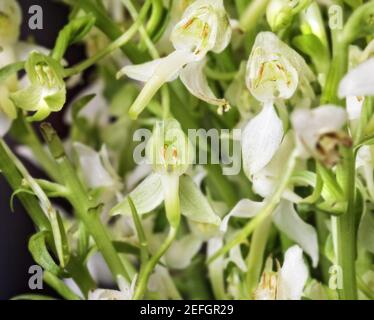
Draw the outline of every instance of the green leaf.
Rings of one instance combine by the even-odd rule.
[[[29,189],[21,188],[20,188],[16,190],[12,193],[10,200],[10,207],[12,212],[14,212],[14,200],[15,196],[19,195],[21,193],[26,193],[35,196],[34,192]]]
[[[139,255],[140,252],[139,247],[129,243],[121,241],[114,241],[112,242],[117,252],[125,254]]]
[[[52,55],[54,59],[59,60],[63,57],[67,49],[70,45],[75,43],[83,39],[88,33],[94,25],[96,21],[96,19],[93,14],[90,13],[82,17],[71,20],[60,32],[57,39]]]
[[[31,237],[29,241],[28,248],[31,253],[33,258],[36,263],[40,265],[43,269],[48,271],[56,275],[64,275],[64,270],[56,264],[54,260],[50,254],[47,247],[47,238],[52,235],[47,231],[41,231]]]
[[[13,74],[25,68],[25,62],[21,61],[23,62],[16,62],[8,65],[0,69],[0,82],[6,79]]]
[[[306,34],[304,35],[296,36],[292,42],[294,46],[312,59],[315,69],[320,73],[327,73],[329,66],[329,50],[323,44],[319,38],[313,34]]]

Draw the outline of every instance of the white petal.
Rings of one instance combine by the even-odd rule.
[[[12,124],[12,120],[9,118],[0,110],[0,137],[4,137],[9,130]]]
[[[125,75],[130,78],[138,81],[145,82],[149,80],[153,75],[155,71],[162,61],[164,59],[160,58],[143,64],[137,65],[130,65],[126,66],[119,71],[117,75],[117,77],[121,77],[121,76]]]
[[[282,267],[279,273],[279,284],[277,296],[277,300],[299,300],[301,299],[304,287],[308,278],[308,270],[303,259],[303,253],[301,248],[297,246],[292,246],[294,247],[289,248],[285,254],[284,262]]]
[[[184,175],[180,177],[180,202],[181,210],[182,214],[192,221],[206,224],[219,225],[221,221],[220,219],[213,210],[203,193],[201,191],[193,181],[193,179],[189,176]]]
[[[339,91],[339,95],[341,98],[351,96],[374,96],[374,57],[350,71],[343,79],[340,84]]]
[[[130,300],[127,294],[124,293],[120,291],[115,290],[101,289],[97,289],[92,292],[89,293],[89,294],[88,300]]]
[[[360,118],[363,105],[365,101],[365,97],[349,96],[346,99],[347,111],[349,120],[355,120]]]
[[[80,143],[74,143],[74,148],[78,155],[81,169],[87,184],[90,188],[107,187],[111,187],[116,183],[104,167],[100,157],[100,154],[91,148]]]
[[[112,275],[104,259],[101,254],[101,253],[98,252],[89,258],[87,265],[89,271],[93,278],[96,282],[106,286],[110,286],[114,284]]]
[[[166,253],[165,256],[166,265],[173,269],[185,269],[190,265],[193,258],[199,251],[202,247],[203,241],[194,236],[192,233],[188,235],[183,237],[182,239],[174,241],[172,245]]]
[[[295,144],[293,131],[290,130],[286,135],[283,140],[279,148],[273,158],[267,166],[257,173],[253,175],[253,190],[259,195],[265,198],[271,195],[274,191],[277,185],[279,178],[286,166],[290,155],[291,154]]]
[[[312,110],[300,109],[293,112],[291,116],[292,125],[300,142],[300,152],[304,155],[306,155],[313,152],[320,137],[325,134],[339,131],[347,123],[347,112],[341,107],[330,105],[324,105]]]
[[[243,165],[244,170],[249,179],[255,174],[265,167],[271,160],[279,147],[283,137],[283,125],[275,111],[274,107],[271,105],[264,105],[262,112],[249,122],[243,133],[242,141]]]
[[[208,82],[204,73],[203,69],[206,63],[206,60],[201,60],[203,61],[193,62],[188,64],[185,68],[181,70],[180,74],[180,78],[183,83],[189,91],[192,94],[198,98],[210,104],[221,106],[227,106],[228,102],[224,99],[218,99],[214,94],[210,88]]]
[[[226,232],[228,227],[229,220],[233,217],[247,218],[251,218],[257,215],[260,209],[261,210],[265,203],[261,202],[256,202],[248,199],[244,199],[239,201],[229,214],[226,215],[222,221],[220,228],[221,232]]]
[[[193,61],[191,54],[180,51],[173,51],[169,56],[148,62],[138,65],[132,65],[126,66],[120,70],[116,77],[119,77],[125,75],[130,78],[138,81],[145,82],[149,81],[153,76],[157,75],[165,81],[173,81],[178,77],[180,69],[187,63],[190,61]]]
[[[164,199],[164,195],[160,176],[157,174],[151,174],[133,190],[130,194],[132,200],[137,210],[138,214],[143,214],[148,213],[155,209],[162,203]],[[114,215],[122,214],[125,215],[131,215],[131,210],[127,197],[125,200],[111,210],[111,214]]]
[[[312,259],[314,268],[318,265],[319,254],[318,249],[318,243],[317,234],[315,228],[311,225],[304,222],[299,216],[291,202],[283,200],[275,212],[273,218],[273,220],[278,229],[284,233],[292,240],[296,242]]]

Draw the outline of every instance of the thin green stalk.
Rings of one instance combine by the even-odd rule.
[[[271,0],[252,0],[245,10],[239,21],[240,27],[245,31],[249,31],[255,28],[259,21],[265,13],[266,11],[267,6],[270,1]]]
[[[146,290],[149,278],[155,267],[161,258],[169,248],[172,243],[176,237],[178,228],[170,227],[169,233],[167,237],[161,246],[156,253],[149,261],[144,268],[143,272],[140,274],[136,289],[132,300],[139,300],[143,298]]]
[[[48,219],[42,210],[36,197],[27,193],[18,193],[17,196],[20,201],[33,222],[36,226],[38,230],[47,230],[51,231],[51,226]],[[69,273],[75,281],[84,295],[86,296],[90,290],[95,289],[96,285],[94,281],[91,277],[86,267],[72,255],[66,268]],[[6,179],[13,190],[19,189],[22,185],[23,177],[19,172],[17,168],[0,143],[0,167],[1,173]]]
[[[89,0],[82,0],[76,1],[74,0],[74,3],[87,12],[91,12],[95,16],[96,20],[96,25],[110,40],[114,41],[118,39],[123,34],[123,30],[113,21],[105,11],[98,7],[95,1]],[[128,58],[135,63],[141,63],[148,60],[148,56],[136,48],[136,46],[129,42],[122,45],[121,49]],[[69,3],[72,0],[63,0]]]
[[[48,271],[44,271],[43,277],[44,281],[58,293],[65,299],[70,300],[81,300],[79,296],[78,296],[62,281],[54,275]]]
[[[272,218],[273,217],[269,216],[256,228],[251,239],[250,250],[249,255],[247,261],[247,266],[248,270],[246,274],[247,284],[247,291],[249,295],[249,299],[251,299],[254,291],[256,289],[261,273],[264,257],[265,250],[272,224]]]
[[[100,214],[101,208],[93,205],[83,185],[77,176],[76,171],[66,156],[62,144],[53,128],[48,124],[44,123],[42,126],[42,130],[43,134],[52,154],[55,158],[58,164],[61,174],[64,178],[65,185],[69,192],[68,198],[80,220],[83,222],[88,232],[92,235],[99,250],[102,254],[112,274],[115,281],[117,281],[117,277],[121,276],[130,282],[131,278],[127,270],[130,270],[130,263],[125,260],[126,268],[124,266],[112,243],[110,238],[105,228],[100,220]]]
[[[146,29],[142,24],[139,28],[139,32],[144,43],[151,57],[155,60],[160,58],[160,56],[157,49],[153,43]],[[165,83],[161,89],[161,96],[163,111],[163,119],[167,119],[170,114],[170,95],[168,86]],[[134,21],[137,19],[139,15],[136,9],[130,0],[121,0],[122,2],[129,12],[131,16]],[[154,0],[152,3],[152,8],[156,5]],[[154,13],[152,9],[152,14],[151,21],[154,16]],[[158,0],[155,2],[159,2]],[[162,9],[162,4],[161,7]]]
[[[21,113],[16,121],[15,120],[14,127],[15,127],[14,132],[12,135],[18,142],[28,146],[31,150],[35,158],[44,170],[48,176],[57,182],[61,182],[61,177],[57,169],[57,165],[54,160],[47,151],[44,147],[39,138],[36,134],[30,123],[27,122]]]
[[[344,193],[348,201],[348,207],[346,213],[341,216],[336,218],[337,226],[337,259],[338,265],[342,268],[343,276],[343,288],[339,292],[340,298],[344,300],[353,300],[357,299],[357,287],[355,266],[356,258],[356,249],[357,243],[355,207],[355,187],[356,189],[355,180],[356,180],[355,173],[355,158],[352,150],[346,150],[344,155],[343,170],[345,176],[343,180],[343,185]]]
[[[150,0],[148,0],[144,5],[138,17],[132,26],[123,34],[112,42],[112,43],[92,57],[73,67],[65,70],[65,78],[81,72],[90,67],[103,58],[117,49],[123,46],[127,43],[134,37],[144,21],[151,4]]]
[[[343,155],[342,169],[339,171],[342,173],[341,182],[341,186],[345,198],[348,202],[346,212],[342,215],[331,220],[334,224],[333,229],[336,230],[336,255],[338,265],[342,268],[343,276],[343,287],[339,292],[340,299],[346,300],[357,299],[357,291],[356,272],[355,268],[357,239],[356,234],[355,201],[356,196],[355,161],[354,151],[351,149],[345,149]],[[322,99],[323,103],[328,103],[343,104],[338,97],[338,85],[348,69],[348,43],[344,41],[340,30],[336,30],[332,32],[333,46],[333,58],[327,78],[326,85],[323,92]]]
[[[212,257],[207,260],[209,264],[220,256],[226,254],[229,250],[245,241],[252,232],[266,219],[270,217],[276,207],[279,203],[282,195],[284,191],[288,185],[293,173],[296,164],[296,160],[297,154],[294,150],[290,156],[290,157],[285,171],[275,192],[269,199],[265,206],[258,213],[255,218],[251,219],[243,229],[229,242],[225,246],[215,253]]]

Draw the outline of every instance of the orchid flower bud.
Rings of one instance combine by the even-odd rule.
[[[20,6],[16,0],[2,0],[0,3],[0,47],[14,44],[19,38],[20,27],[22,20],[22,14]]]
[[[40,121],[44,119],[52,112],[56,112],[61,110],[66,100],[66,91],[65,84],[63,80],[62,69],[61,65],[53,59],[33,50],[30,54],[25,67],[30,84],[27,88],[23,89],[11,94],[11,98],[17,107],[29,111],[33,111],[36,113],[28,120],[35,121]]]
[[[230,26],[229,19],[224,9],[223,0],[197,0],[188,7],[185,11],[181,21],[175,27],[171,36],[171,40],[176,50],[166,57],[139,65],[124,67],[118,74],[118,76],[126,75],[131,78],[140,81],[146,82],[145,86],[130,109],[129,114],[131,118],[136,119],[141,112],[145,109],[155,94],[165,82],[173,81],[179,77],[191,94],[208,103],[218,106],[218,110],[229,110],[228,102],[224,99],[217,99],[209,87],[208,82],[203,72],[205,64],[205,57],[209,50],[218,53],[224,50],[230,41],[232,31]]]
[[[308,6],[311,2],[311,0],[272,0],[269,4],[267,8],[266,14],[267,20],[272,30],[276,32],[289,26],[292,22],[294,17],[302,10]]]
[[[301,300],[306,282],[308,278],[308,270],[303,258],[303,252],[301,248],[296,245],[287,250],[285,254],[284,262],[281,268],[276,272],[272,271],[273,260],[269,259],[266,264],[260,283],[254,294],[254,300]]]
[[[339,147],[340,146],[350,147],[352,143],[351,139],[344,133],[343,128],[347,121],[347,113],[343,108],[331,105],[325,105],[312,110],[296,110],[292,115],[291,120],[297,137],[300,156],[304,158],[313,157],[321,161],[327,166],[332,167],[340,160]]]

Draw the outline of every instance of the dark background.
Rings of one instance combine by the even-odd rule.
[[[32,259],[28,251],[27,246],[29,237],[33,234],[34,228],[30,220],[18,201],[15,199],[15,211],[11,213],[9,202],[12,192],[4,178],[0,175],[0,286],[0,300],[8,299],[16,295],[27,293],[31,291],[28,286],[29,275],[28,270],[31,265],[35,264]],[[57,1],[45,0],[17,0],[23,9],[23,20],[21,40],[34,39],[36,43],[48,48],[52,48],[58,32],[66,22],[69,11],[67,7]],[[31,30],[28,26],[28,21],[31,15],[27,12],[32,5],[40,5],[43,9],[43,30]],[[84,49],[78,45],[68,50],[66,58],[69,63],[74,63],[84,58]],[[52,115],[48,120],[52,122],[55,127],[62,136],[66,132],[66,128],[63,126],[61,114]],[[30,165],[26,165],[32,174],[39,177],[43,174]],[[80,87],[69,92],[68,101],[79,91]],[[43,294],[50,293],[48,288],[43,291],[37,291],[32,293]],[[8,140],[13,147],[13,142]]]

